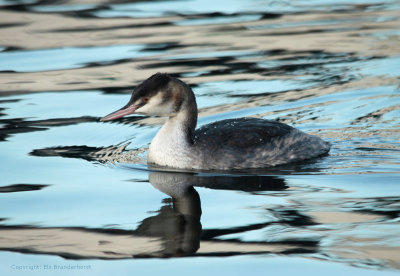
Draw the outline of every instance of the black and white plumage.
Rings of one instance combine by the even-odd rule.
[[[330,149],[330,144],[315,136],[307,134],[285,124],[275,121],[253,118],[228,119],[205,125],[196,130],[198,112],[195,96],[190,87],[180,80],[165,74],[157,73],[146,80],[135,89],[128,104],[119,110],[104,117],[102,121],[113,120],[134,113],[158,116],[168,116],[169,118],[153,139],[149,148],[148,161],[150,165],[182,169],[201,170],[229,170],[253,168],[251,169],[262,168],[306,160],[327,153]]]

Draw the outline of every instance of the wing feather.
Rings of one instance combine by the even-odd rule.
[[[276,121],[254,118],[240,118],[238,119],[228,119],[205,125],[195,131],[195,137],[194,141],[197,146],[201,146],[215,148],[227,148],[240,150],[246,148],[251,148],[270,143],[272,139],[284,136],[293,130],[293,128],[285,124]]]

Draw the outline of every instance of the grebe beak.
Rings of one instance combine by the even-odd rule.
[[[104,117],[99,120],[103,122],[105,121],[108,121],[120,118],[133,113],[141,106],[139,105],[128,105],[116,111],[111,113]]]

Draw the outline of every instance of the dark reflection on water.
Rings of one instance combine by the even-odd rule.
[[[237,55],[206,58],[186,58],[156,62],[143,66],[150,69],[166,67],[184,67],[199,68],[209,66],[214,66],[223,67],[223,69],[208,70],[204,72],[200,72],[197,76],[210,76],[227,75],[239,73],[256,74],[266,76],[310,75],[304,80],[300,80],[298,85],[299,89],[316,85],[321,86],[326,86],[345,83],[358,78],[356,75],[343,74],[342,68],[335,69],[327,67],[330,65],[335,65],[377,59],[382,57],[358,57],[353,53],[329,53],[317,50],[309,51],[289,51],[282,49],[274,49],[273,51],[253,53],[242,57],[259,56],[266,56],[275,60],[271,61],[257,61],[251,62],[238,59]],[[251,93],[239,95],[250,97],[255,95]],[[277,58],[281,56],[290,56],[290,58]],[[301,85],[302,81],[310,84],[308,85]],[[184,75],[178,75],[176,77],[183,77]],[[266,93],[269,87],[266,87]]]
[[[374,225],[377,221],[397,219],[400,211],[399,197],[376,198],[372,197],[364,200],[348,198],[343,202],[326,201],[340,209],[334,215],[330,210],[325,215],[310,213],[308,202],[303,202],[298,205],[267,207],[264,211],[275,219],[266,219],[254,224],[239,225],[227,228],[202,228],[201,221],[202,210],[200,197],[196,189],[200,188],[231,190],[264,193],[284,193],[289,187],[282,178],[271,176],[215,175],[151,171],[148,176],[152,186],[170,197],[162,201],[161,207],[139,223],[135,230],[126,230],[115,228],[53,227],[44,227],[9,225],[1,225],[2,238],[0,244],[2,250],[36,254],[47,254],[56,255],[69,259],[112,259],[191,256],[203,257],[231,256],[272,253],[283,255],[299,254],[323,260],[348,263],[356,266],[375,267],[396,266],[388,260],[397,258],[386,256],[386,263],[375,258],[382,245],[377,235],[374,239],[367,238],[368,224]],[[262,240],[236,238],[256,231],[263,231],[266,235]],[[364,227],[366,236],[364,238],[351,235],[356,227]],[[296,233],[321,232],[317,235],[296,236]],[[338,235],[339,239],[330,240],[330,235]],[[338,217],[342,220],[341,224],[334,224]],[[281,231],[287,233],[275,236]]]
[[[211,189],[233,190],[250,192],[263,191],[282,191],[288,188],[282,179],[270,176],[232,175],[200,175],[188,173],[160,172],[152,171],[149,175],[149,182],[157,189],[171,197],[163,200],[163,204],[156,214],[144,219],[135,230],[103,229],[94,229],[74,227],[58,228],[40,228],[28,226],[0,226],[3,233],[3,241],[0,246],[2,250],[41,254],[55,254],[69,259],[106,258],[172,257],[193,255],[200,256],[228,256],[244,254],[257,254],[274,252],[282,254],[303,253],[315,252],[319,241],[296,239],[268,242],[247,242],[234,239],[220,239],[227,235],[244,233],[248,231],[258,230],[278,224],[285,224],[296,227],[313,225],[312,219],[299,213],[295,210],[283,210],[280,215],[284,220],[280,222],[267,222],[224,229],[202,229],[200,220],[202,212],[201,207],[201,201],[195,187],[205,187]],[[84,252],[83,248],[89,247],[87,239],[95,239],[100,247],[94,252]],[[61,244],[72,244],[60,251],[48,250],[49,246],[56,248]],[[122,248],[120,242],[121,237],[132,241],[125,241],[133,248]],[[79,233],[87,237],[76,244],[74,237]],[[213,246],[223,245],[222,252],[213,252]],[[204,240],[202,253],[195,254]],[[44,241],[40,241],[43,235],[50,236]],[[7,235],[11,234],[15,242],[6,242],[12,237]],[[132,252],[130,257],[124,250]],[[25,184],[25,188],[34,186]],[[37,185],[36,190],[44,186]],[[60,234],[61,229],[65,234]],[[75,234],[70,237],[70,232]]]
[[[48,130],[48,127],[66,126],[79,123],[86,122],[90,122],[97,121],[97,118],[93,118],[86,116],[78,118],[58,118],[43,120],[27,120],[24,118],[0,119],[0,124],[4,125],[0,130],[0,141],[6,141],[9,136],[14,134],[30,132],[37,131],[41,131]]]
[[[43,189],[43,188],[48,186],[49,185],[30,184],[13,184],[15,185],[4,186],[0,187],[0,193],[8,193],[17,192],[34,191]]]

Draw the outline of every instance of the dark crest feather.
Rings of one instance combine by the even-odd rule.
[[[138,99],[142,97],[150,97],[154,96],[157,92],[165,88],[168,84],[172,78],[167,74],[165,73],[156,73],[137,86],[132,94],[129,104],[133,103],[134,102]]]

